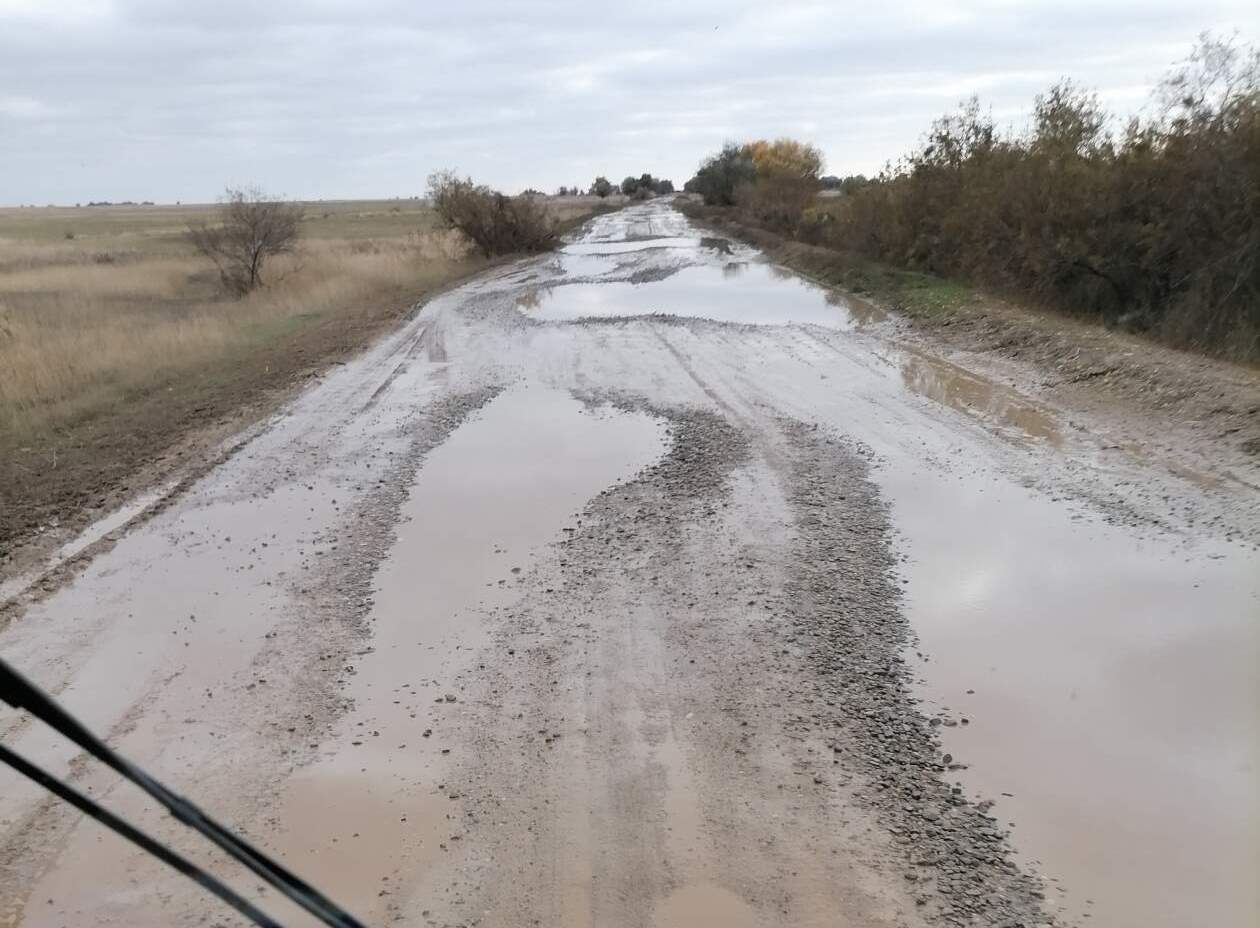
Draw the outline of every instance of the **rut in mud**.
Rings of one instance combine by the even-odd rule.
[[[10,584],[0,650],[130,755],[247,832],[371,923],[429,925],[1070,925],[1089,913],[1114,925],[1173,926],[1198,918],[1237,923],[1258,910],[1247,879],[1257,850],[1254,769],[1260,514],[1252,474],[1218,474],[1209,452],[1157,421],[1089,420],[1040,396],[1026,370],[986,370],[910,337],[876,308],[817,290],[736,244],[706,236],[660,202],[600,218],[559,253],[507,266],[427,304],[397,335],[326,377],[209,471],[41,582]],[[21,784],[0,790],[0,925],[233,923],[188,886]],[[19,720],[2,716],[0,736],[181,846],[190,845],[170,824]],[[285,924],[307,924],[297,912],[261,895]],[[1141,453],[1158,436],[1161,459]]]

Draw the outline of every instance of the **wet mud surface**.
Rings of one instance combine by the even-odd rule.
[[[899,337],[897,324],[873,306],[816,288],[768,264],[750,247],[702,233],[661,202],[598,218],[561,252],[502,267],[430,303],[396,334],[314,385],[231,455],[137,525],[120,516],[70,548],[93,554],[76,571],[11,584],[0,650],[134,759],[251,836],[375,925],[1012,925],[1249,923],[1260,910],[1249,874],[1257,860],[1255,705],[1260,704],[1260,513],[1254,473],[1219,474],[1152,424],[1124,424],[1056,403],[1016,375],[1000,379]],[[20,782],[0,788],[0,926],[237,924],[212,901]],[[249,889],[245,880],[99,771],[10,713],[0,715],[0,737]],[[258,899],[288,925],[309,923],[264,893]]]

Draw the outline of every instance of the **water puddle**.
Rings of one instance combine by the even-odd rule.
[[[1015,446],[1050,454],[1075,443],[1088,454],[1088,435],[1076,439],[1056,413],[1017,391],[930,355],[872,338],[841,338],[805,329],[794,339],[757,336],[758,368],[712,359],[699,329],[685,340],[692,369],[729,396],[771,396],[798,417],[825,421],[873,447],[882,462],[874,476],[892,507],[899,548],[912,558],[904,567],[908,614],[926,655],[923,694],[941,720],[945,749],[969,768],[951,772],[971,796],[996,800],[993,814],[1003,823],[1015,822],[1015,846],[1054,882],[1049,904],[1107,925],[1170,928],[1199,923],[1260,924],[1260,772],[1260,553],[1239,545],[1162,535],[1083,514],[1048,494],[1027,490],[1000,465],[1000,451],[977,430],[958,427],[963,416]],[[762,261],[750,250],[704,242],[670,252],[673,274],[651,283],[612,281],[543,291],[520,311],[544,321],[659,313],[762,325],[805,323],[847,331],[881,320],[878,308],[821,290]],[[683,222],[668,227],[675,242],[696,231]],[[1187,482],[1221,492],[1219,483],[1181,474]],[[1148,449],[1133,453],[1146,466]]]
[[[827,292],[827,300],[834,305],[841,306],[849,315],[857,325],[862,326],[872,325],[883,322],[889,318],[888,312],[871,302],[852,294],[841,293],[840,291],[831,290]]]
[[[697,883],[686,885],[675,891],[655,908],[653,921],[654,928],[755,928],[759,923],[756,912],[735,893],[710,883]]]
[[[556,539],[573,514],[602,489],[630,477],[659,457],[664,448],[663,423],[645,415],[587,408],[564,392],[536,386],[515,388],[501,395],[427,457],[407,500],[396,543],[377,573],[370,652],[356,658],[345,694],[354,700],[354,710],[343,719],[319,760],[289,782],[279,819],[279,849],[298,871],[368,921],[380,921],[405,885],[417,883],[444,845],[458,839],[462,824],[455,796],[442,783],[463,698],[454,681],[485,638],[483,611],[515,601],[536,550]],[[308,924],[293,912],[293,924]]]
[[[600,241],[585,240],[564,246],[561,253],[566,256],[573,255],[581,256],[602,255],[624,255],[664,249],[681,249],[687,251],[693,251],[701,245],[701,238],[694,236],[663,236],[661,237],[647,237],[632,240]]]
[[[1055,447],[1062,446],[1063,438],[1057,418],[1048,410],[1013,390],[981,377],[945,360],[916,352],[906,351],[900,365],[902,380],[908,389],[995,427],[1004,437],[1020,442],[1030,439],[1045,442]]]
[[[1166,538],[1142,539],[1120,527],[1076,519],[1056,501],[993,477],[934,480],[894,466],[880,474],[908,554],[908,613],[930,660],[923,668],[926,696],[943,717],[944,748],[970,768],[956,774],[970,794],[995,799],[998,821],[1016,823],[1015,841],[1063,891],[1048,900],[1074,916],[1092,915],[1106,925],[1144,927],[1196,924],[1256,924],[1260,911],[1254,876],[1260,870],[1257,780],[1260,646],[1254,628],[1260,616],[1260,558],[1238,548]]]
[[[556,286],[518,304],[518,310],[541,321],[568,321],[584,318],[604,318],[645,315],[664,315],[706,318],[728,323],[762,325],[810,324],[842,329],[859,326],[859,318],[850,312],[845,300],[767,263],[756,261],[727,261],[720,264],[694,264],[671,271],[664,279],[643,283],[613,281],[591,286]]]
[[[38,581],[40,576],[55,569],[80,554],[90,546],[144,513],[148,508],[161,500],[173,490],[178,481],[170,481],[138,496],[91,524],[78,535],[57,549],[38,569],[4,581],[0,581],[0,604],[18,595]]]

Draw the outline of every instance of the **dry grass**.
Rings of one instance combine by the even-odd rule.
[[[425,290],[468,269],[472,261],[455,235],[435,229],[430,213],[409,203],[405,222],[391,204],[375,211],[343,204],[326,210],[323,203],[306,223],[307,238],[298,255],[276,262],[270,272],[276,283],[238,302],[217,293],[212,272],[182,240],[182,230],[195,209],[119,209],[127,219],[121,222],[114,209],[0,211],[0,434],[21,441],[36,440],[192,369],[204,369],[330,313],[358,313],[365,305]],[[87,230],[72,240],[52,238],[51,231],[65,227]]]
[[[268,269],[268,286],[238,301],[222,294],[215,269],[192,249],[185,236],[189,222],[207,218],[207,206],[0,209],[0,571],[56,541],[49,525],[71,530],[161,472],[165,464],[213,440],[217,428],[237,428],[333,360],[349,356],[393,326],[412,303],[485,265],[456,234],[440,229],[435,213],[420,201],[307,203],[299,253],[275,259]],[[589,198],[552,198],[547,204],[567,226],[608,205]],[[34,541],[24,555],[14,553],[23,541]]]

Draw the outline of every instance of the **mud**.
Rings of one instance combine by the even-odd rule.
[[[390,339],[316,383],[235,453],[143,520],[110,529],[111,546],[85,548],[83,568],[14,603],[0,649],[132,756],[256,838],[373,922],[424,925],[900,925],[1186,924],[1188,914],[1247,924],[1260,909],[1245,875],[1257,852],[1254,719],[1260,591],[1260,478],[1235,464],[1225,478],[1155,420],[1124,423],[1054,400],[1028,376],[994,374],[904,338],[898,321],[859,299],[824,291],[778,270],[744,244],[706,237],[663,203],[602,216],[559,253],[504,266],[430,303]],[[15,783],[0,789],[0,925],[234,923],[191,888]],[[0,715],[0,736],[186,848],[195,843],[20,720]],[[303,923],[264,894],[263,906]]]
[[[450,720],[464,691],[458,680],[488,641],[482,613],[519,597],[520,573],[529,568],[540,549],[561,531],[567,513],[603,488],[633,474],[661,451],[658,423],[643,415],[587,408],[558,390],[516,387],[502,394],[427,459],[403,506],[396,541],[376,573],[370,611],[371,647],[353,660],[353,672],[342,692],[354,705],[319,749],[319,756],[288,783],[275,824],[280,850],[323,888],[370,922],[388,921],[397,908],[380,884],[413,880],[429,866],[452,832],[446,754],[453,742]],[[297,911],[287,915],[286,925],[307,923]]]

